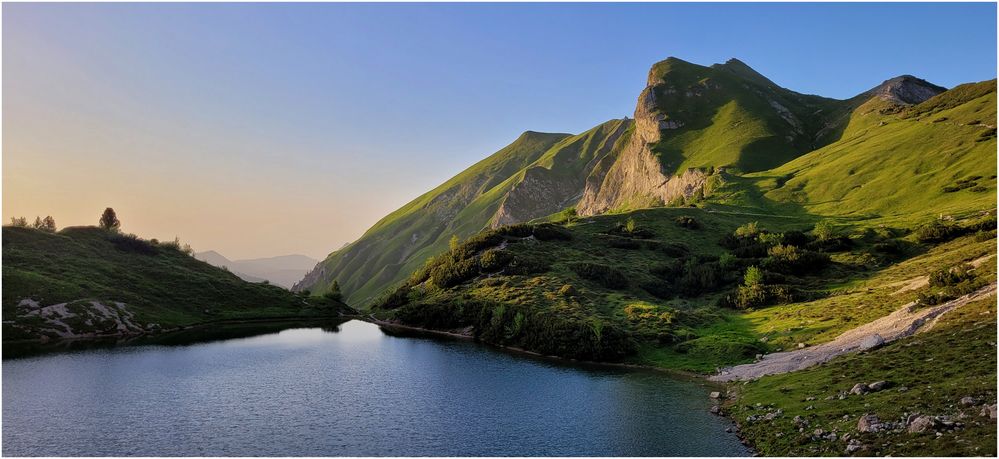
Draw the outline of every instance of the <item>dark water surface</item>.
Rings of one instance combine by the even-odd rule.
[[[510,354],[469,342],[392,337],[367,322],[352,321],[333,327],[292,329],[218,341],[190,340],[196,344],[168,343],[109,347],[11,358],[7,348],[2,366],[2,451],[4,455],[198,456],[203,455],[327,456],[340,455],[426,455],[449,456],[543,455],[652,456],[677,455],[744,455],[748,453],[733,434],[725,433],[727,421],[709,414],[708,388],[694,380],[685,380],[654,372],[580,366]]]

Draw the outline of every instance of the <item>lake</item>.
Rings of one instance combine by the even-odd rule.
[[[371,323],[351,321],[323,327],[297,325],[287,329],[254,329],[223,335],[223,339],[183,337],[165,341],[32,354],[5,349],[2,371],[2,454],[22,456],[233,456],[448,456],[593,455],[597,456],[744,455],[750,453],[727,428],[731,423],[710,413],[709,388],[700,380],[675,377],[659,372],[575,364],[514,354],[466,341],[392,336]]]

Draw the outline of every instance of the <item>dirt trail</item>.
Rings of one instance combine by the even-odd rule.
[[[751,380],[767,375],[784,373],[803,369],[829,360],[844,353],[854,352],[912,335],[923,329],[929,329],[935,323],[935,319],[949,311],[969,303],[996,294],[996,284],[992,283],[974,292],[943,304],[917,309],[915,303],[910,303],[886,316],[843,333],[830,342],[799,350],[769,354],[757,362],[724,369],[708,379],[715,381]]]

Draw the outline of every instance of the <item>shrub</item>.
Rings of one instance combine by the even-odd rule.
[[[963,230],[955,225],[943,222],[939,220],[935,220],[918,228],[915,232],[916,241],[923,243],[939,243],[948,241],[961,235]]]
[[[479,274],[479,266],[477,258],[456,259],[452,257],[446,257],[430,269],[429,280],[436,286],[443,288],[448,288],[462,283],[475,277]]]
[[[763,284],[764,279],[764,275],[762,271],[759,267],[755,266],[750,266],[747,270],[744,276],[744,285],[748,287],[759,286]]]
[[[573,297],[578,295],[578,291],[570,284],[565,284],[559,288],[558,293],[560,296],[567,297]]]
[[[738,267],[739,263],[738,258],[728,252],[724,252],[719,258],[719,265],[721,269],[726,271],[730,271]]]
[[[553,241],[558,240],[567,241],[572,239],[571,233],[567,230],[561,227],[547,223],[535,225],[533,229],[533,234],[538,240],[545,241]]]
[[[689,229],[698,229],[702,227],[698,220],[690,216],[682,215],[684,216],[679,216],[674,219],[675,224],[681,227]]]
[[[622,273],[615,268],[600,264],[585,262],[571,263],[569,267],[578,275],[582,278],[593,281],[607,288],[614,289],[625,289],[628,285],[628,280]]]
[[[516,275],[528,275],[544,273],[550,270],[551,265],[549,260],[543,259],[522,254],[516,254],[507,265],[505,271],[506,273]]]
[[[961,283],[975,278],[970,265],[963,264],[952,269],[943,269],[932,272],[929,277],[929,285],[936,287],[945,287],[957,285]]]
[[[133,234],[112,233],[108,235],[108,239],[118,250],[146,255],[153,255],[158,254],[157,247]],[[177,246],[171,248],[179,249]]]
[[[611,248],[623,249],[630,250],[638,250],[642,248],[642,243],[633,239],[624,238],[618,237],[610,237],[607,241],[607,246]]]
[[[675,286],[680,293],[689,296],[695,296],[715,290],[721,283],[723,278],[718,262],[706,262],[692,258],[684,262],[683,274],[676,280]]]
[[[750,222],[740,226],[735,230],[734,235],[739,238],[754,238],[760,233],[760,229],[757,222]]]
[[[567,224],[572,224],[577,220],[578,216],[577,209],[574,207],[570,207],[565,209],[557,214],[555,220]]]
[[[495,272],[500,270],[507,266],[513,259],[513,255],[506,251],[494,249],[489,249],[482,253],[480,257],[480,266],[483,272]]]
[[[820,241],[824,241],[832,238],[837,236],[836,230],[831,222],[827,220],[822,220],[816,224],[811,233]]]
[[[795,246],[785,245],[778,245],[768,249],[768,256],[762,261],[761,266],[765,269],[778,272],[785,273],[805,274],[819,271],[825,267],[829,262],[829,256],[825,254],[801,249]]]

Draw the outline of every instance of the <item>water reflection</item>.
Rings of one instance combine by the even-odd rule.
[[[150,343],[98,348],[12,359],[3,361],[3,455],[322,456],[506,456],[531,455],[580,456],[743,455],[747,452],[733,435],[723,432],[729,423],[708,413],[707,391],[697,383],[652,372],[589,366],[510,354],[463,340],[415,339],[387,335],[373,324],[354,321],[317,325],[248,326],[168,337]]]

